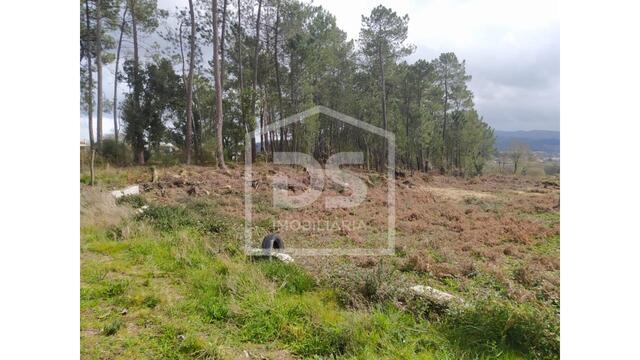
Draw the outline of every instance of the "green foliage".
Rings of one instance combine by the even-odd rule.
[[[557,358],[559,353],[559,320],[556,314],[546,309],[538,308],[532,305],[518,304],[494,300],[485,300],[477,303],[472,307],[454,309],[448,314],[440,328],[448,339],[461,349],[468,349],[479,355],[488,355],[497,356],[504,348],[523,354],[529,354],[538,358]]]
[[[378,304],[396,300],[399,293],[399,288],[403,286],[396,281],[394,277],[394,271],[383,265],[381,264],[371,269],[366,269],[347,267],[341,268],[331,274],[328,280],[328,285],[335,290],[338,300],[342,305],[357,308],[369,308]]]
[[[125,61],[124,70],[129,86],[135,90],[126,96],[123,106],[122,117],[126,140],[131,144],[136,156],[147,150],[146,161],[150,148],[159,152],[161,142],[167,139],[165,119],[181,113],[184,105],[183,98],[183,86],[181,77],[176,74],[171,63],[168,59],[160,58],[154,63],[149,63],[142,69],[137,70],[134,61]]]
[[[440,168],[454,174],[474,176],[482,174],[486,162],[493,154],[493,132],[473,108],[473,95],[467,86],[470,76],[466,72],[465,60],[459,61],[454,53],[444,53],[432,61],[421,59],[412,64],[400,61],[415,49],[406,42],[410,18],[383,6],[374,7],[368,16],[363,16],[358,47],[337,27],[335,17],[322,7],[297,1],[288,1],[275,4],[264,4],[271,16],[263,18],[277,43],[257,48],[258,67],[254,70],[255,39],[250,26],[244,20],[241,29],[234,25],[227,28],[225,41],[223,115],[224,155],[238,161],[245,155],[245,132],[321,104],[379,127],[385,126],[396,135],[396,163],[400,167],[424,170]],[[123,64],[124,77],[131,90],[121,105],[124,137],[131,150],[121,144],[105,149],[105,158],[117,164],[126,163],[134,156],[138,161],[170,165],[184,161],[184,151],[167,151],[160,144],[170,143],[181,149],[185,149],[186,109],[183,77],[175,71],[188,56],[180,29],[171,29],[162,35],[170,44],[166,52],[152,54],[153,61],[137,66],[130,60]],[[381,170],[386,157],[384,141],[376,136],[343,124],[322,114],[284,127],[276,140],[258,139],[265,151],[258,158],[270,160],[270,150],[280,151],[284,149],[311,153],[322,162],[337,151],[363,151],[366,165]],[[193,157],[197,163],[212,163],[217,140],[212,136],[215,92],[202,54],[202,38],[211,39],[210,16],[197,15],[195,23],[199,36],[196,45],[196,72],[193,83]],[[135,1],[138,31],[152,31],[160,25],[168,13],[158,9],[155,0]],[[91,102],[87,71],[83,66],[82,82],[84,108]],[[189,26],[187,12],[177,10],[174,23]],[[81,25],[82,42],[90,46],[90,30]],[[259,80],[255,89],[251,85],[255,74]],[[380,111],[384,103],[386,118]]]
[[[119,205],[126,204],[130,205],[135,208],[140,208],[145,205],[147,204],[147,203],[144,197],[140,195],[126,195],[128,196],[123,196],[117,199],[116,202]]]
[[[81,174],[80,177],[80,183],[87,185],[89,185],[91,182],[91,176],[88,174]]]
[[[111,164],[120,165],[130,165],[132,158],[132,153],[130,149],[126,143],[120,142],[116,143],[114,139],[103,139],[102,144],[100,150],[100,154],[102,157],[101,161],[105,161]]]
[[[297,265],[285,263],[275,260],[261,262],[261,267],[266,277],[278,284],[278,288],[286,291],[290,293],[302,293],[313,289],[316,285],[315,280]]]
[[[327,319],[341,317],[335,309],[323,305],[322,298],[313,294],[300,296],[296,295],[270,297],[267,293],[257,292],[240,303],[242,311],[238,318],[241,324],[241,337],[247,341],[270,342],[276,341],[284,343],[295,353],[305,356],[322,356],[339,355],[343,353],[348,341],[347,334],[343,326]],[[327,317],[326,321],[323,317]]]
[[[160,300],[159,298],[153,295],[149,295],[144,298],[143,301],[144,306],[145,306],[152,309],[156,307],[159,304]]]
[[[118,332],[122,325],[122,321],[119,319],[115,319],[106,325],[103,330],[103,334],[106,336],[110,336],[114,335]]]
[[[162,231],[174,231],[186,228],[193,228],[207,234],[214,234],[224,232],[228,227],[225,220],[216,214],[212,205],[204,203],[191,203],[186,206],[151,206],[143,213],[139,215],[139,218],[148,220],[158,229]]]
[[[225,357],[223,349],[244,347],[245,343],[264,344],[275,349],[285,349],[297,356],[313,358],[401,359],[430,358],[470,359],[481,358],[558,358],[558,317],[554,312],[530,303],[520,304],[499,300],[483,301],[447,311],[437,310],[438,317],[424,316],[435,311],[425,303],[404,301],[397,296],[407,285],[398,282],[392,271],[383,265],[370,269],[347,267],[335,274],[325,283],[318,284],[313,276],[297,265],[271,261],[248,261],[238,250],[238,241],[231,232],[216,233],[216,238],[223,243],[217,252],[212,250],[206,226],[200,225],[203,217],[216,215],[215,205],[203,201],[184,206],[150,206],[151,215],[127,224],[130,234],[115,241],[108,236],[109,228],[87,227],[82,228],[81,319],[83,329],[103,329],[101,335],[114,335],[124,328],[135,327],[139,333],[116,341],[128,343],[123,356],[132,358],[149,357],[156,358]],[[111,343],[95,340],[82,331],[82,355],[95,354],[110,348]],[[241,220],[224,220],[237,227]],[[108,254],[111,260],[105,261],[97,254]],[[119,314],[124,307],[133,316]]]

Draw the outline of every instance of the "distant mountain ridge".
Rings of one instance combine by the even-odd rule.
[[[496,130],[495,132],[496,140],[496,146],[499,151],[507,151],[509,148],[512,142],[520,142],[528,145],[530,150],[544,152],[550,154],[560,154],[560,132],[558,131],[541,130],[521,131],[504,131]]]

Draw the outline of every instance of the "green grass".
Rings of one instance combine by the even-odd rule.
[[[541,255],[555,255],[559,254],[560,250],[560,235],[556,235],[540,240],[534,247],[535,252]]]
[[[275,260],[270,259],[266,261],[261,261],[260,266],[261,270],[267,278],[273,281],[277,284],[279,289],[283,290],[289,293],[302,293],[313,289],[316,285],[315,280],[308,274],[298,266],[293,264],[288,264]]]
[[[272,260],[247,259],[241,252],[241,221],[218,214],[215,204],[199,202],[175,206],[152,206],[143,214],[123,225],[129,230],[119,232],[120,236],[111,236],[117,229],[86,225],[81,230],[81,357],[86,358],[108,358],[231,359],[243,356],[242,350],[257,347],[265,352],[280,349],[305,358],[396,359],[558,358],[557,325],[554,316],[532,306],[500,302],[489,302],[445,314],[436,319],[427,320],[399,308],[385,294],[385,276],[393,274],[381,268],[361,276],[363,285],[353,287],[372,300],[369,308],[356,310],[344,304],[337,288],[320,283],[300,266]]]
[[[146,201],[144,197],[140,195],[126,195],[116,200],[117,204],[128,204],[135,208],[140,208],[145,205],[146,205]]]
[[[101,185],[109,187],[113,187],[117,188],[126,186],[129,182],[128,183],[127,173],[122,171],[118,171],[112,168],[108,169],[100,167],[96,167],[96,171],[94,177],[96,185]],[[90,174],[88,170],[85,170],[80,176],[80,182],[83,184],[90,184]]]

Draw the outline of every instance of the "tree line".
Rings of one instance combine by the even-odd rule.
[[[379,5],[362,19],[358,41],[348,39],[345,32],[337,27],[335,17],[321,7],[295,0],[186,0],[184,7],[170,11],[159,9],[156,0],[82,0],[80,10],[81,107],[88,116],[90,144],[99,151],[105,151],[102,117],[104,112],[111,112],[114,119],[114,143],[130,147],[137,164],[144,164],[165,142],[177,146],[185,163],[214,163],[226,171],[225,160],[241,160],[248,145],[254,158],[271,159],[274,151],[300,151],[314,154],[321,162],[337,151],[363,151],[365,167],[381,171],[385,168],[387,149],[384,139],[320,114],[262,135],[245,145],[245,134],[316,105],[322,105],[396,133],[396,164],[402,168],[424,171],[438,168],[441,172],[474,175],[482,173],[485,163],[494,153],[494,133],[475,109],[465,62],[452,53],[444,53],[430,61],[422,59],[409,64],[406,59],[415,49],[407,40],[409,17]],[[103,67],[112,62],[115,76],[112,104],[104,101]],[[118,103],[118,84],[126,84],[126,96]],[[123,49],[128,43],[133,49],[132,55],[125,57]],[[162,41],[148,42],[154,36],[162,37]],[[94,108],[96,116],[95,140],[93,124]]]

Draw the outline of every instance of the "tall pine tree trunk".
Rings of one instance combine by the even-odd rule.
[[[443,110],[444,108],[443,117],[442,142],[442,162],[440,171],[442,174],[446,173],[446,164],[447,160],[446,151],[446,132],[447,124],[448,90],[448,86],[447,77],[445,73],[444,86],[445,84],[444,91],[444,99]]]
[[[216,155],[218,167],[228,173],[228,170],[224,161],[223,144],[222,132],[223,128],[223,113],[221,77],[220,67],[219,50],[218,25],[217,6],[217,0],[212,0],[213,32],[213,56],[216,104],[215,109],[215,118],[217,119],[216,128],[216,132],[217,148]]]
[[[386,93],[386,86],[384,70],[384,63],[381,50],[381,46],[378,46],[378,57],[380,68],[381,82],[382,104],[383,128],[385,131],[388,130],[387,114]],[[383,141],[382,153],[380,157],[378,170],[381,171],[387,168],[385,162],[387,157],[388,145],[385,138]]]
[[[129,2],[132,20],[132,32],[134,51],[134,58],[133,71],[134,83],[133,90],[134,104],[136,112],[136,116],[139,116],[140,110],[140,96],[142,91],[139,76],[139,55],[137,31],[137,25],[135,7],[136,7],[135,0],[129,0]],[[139,165],[144,165],[145,161],[144,154],[144,143],[142,138],[140,138],[135,140],[136,143],[134,147],[136,159]]]
[[[89,39],[86,49],[87,63],[88,81],[87,100],[86,98],[87,105],[88,125],[90,144],[91,149],[95,148],[94,147],[93,122],[93,98],[92,94],[93,88],[92,65],[91,52],[91,39]],[[87,31],[90,35],[90,21],[89,0],[85,0],[85,16]]]
[[[252,90],[253,88],[252,97],[252,107],[253,115],[255,118],[256,106],[257,89],[258,69],[258,60],[260,41],[260,25],[262,4],[262,0],[258,0],[258,10],[256,22],[256,33],[255,38],[256,42],[254,50],[254,60],[253,64],[254,66],[253,73]],[[252,156],[255,160],[256,152],[255,135],[252,135]],[[265,145],[261,143],[261,147]]]
[[[244,101],[244,88],[243,65],[242,54],[243,38],[242,36],[243,32],[241,24],[241,0],[238,0],[237,4],[238,10],[238,29],[236,42],[237,42],[238,69],[239,77],[239,87],[241,114],[241,121],[245,132],[249,131],[246,120],[245,106]],[[251,137],[252,160],[255,159],[255,142],[253,137]],[[248,144],[244,144],[244,146],[248,146]]]
[[[114,133],[116,143],[118,142],[119,138],[118,120],[117,111],[117,98],[118,78],[119,64],[121,48],[124,30],[126,23],[126,17],[129,7],[125,6],[123,14],[120,28],[120,32],[116,55],[115,67],[114,76],[114,84],[113,107]]]
[[[103,99],[102,68],[102,62],[101,53],[102,49],[101,42],[101,0],[96,0],[96,56],[97,80],[97,144],[99,149],[102,144],[103,133],[102,132]]]
[[[189,65],[189,71],[186,83],[186,108],[187,112],[186,117],[186,160],[187,164],[191,164],[192,151],[193,135],[193,77],[195,61],[195,37],[196,33],[195,26],[195,18],[194,14],[193,1],[189,0],[189,13],[191,25]]]
[[[280,80],[279,70],[278,47],[278,35],[280,20],[280,1],[278,0],[276,10],[276,20],[274,32],[274,56],[276,84],[278,93],[279,109],[278,108],[280,119],[284,118],[283,104],[282,99],[282,92]]]
[[[221,77],[221,83],[224,90],[225,71],[224,73],[225,65],[225,44],[226,30],[227,8],[227,0],[224,0],[223,5],[222,17],[221,32],[220,49]]]

